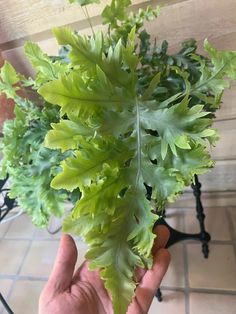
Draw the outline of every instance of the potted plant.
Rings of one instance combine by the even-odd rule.
[[[13,112],[14,103],[13,101],[9,99],[7,100],[6,96],[3,94],[1,94],[0,97],[0,132],[1,134],[2,126],[5,120],[10,119],[11,119],[14,117]],[[3,65],[5,63],[0,50],[0,69]]]
[[[186,41],[179,52],[172,55],[168,53],[168,44],[165,40],[160,47],[150,41],[150,36],[143,26],[144,21],[154,19],[159,13],[159,8],[148,7],[135,13],[127,13],[131,0],[120,1],[112,0],[110,5],[106,6],[102,14],[103,22],[108,25],[108,32],[104,34],[99,32],[83,37],[66,27],[52,29],[59,44],[64,46],[63,57],[51,58],[44,54],[35,43],[27,43],[25,47],[26,54],[37,72],[36,81],[27,81],[21,78],[23,85],[29,85],[38,92],[40,101],[44,103],[43,109],[36,108],[36,116],[27,114],[26,132],[21,133],[22,142],[17,142],[17,146],[28,144],[30,153],[37,143],[35,159],[28,160],[26,184],[32,181],[36,189],[42,180],[46,181],[51,194],[45,194],[45,200],[51,200],[51,195],[56,203],[67,198],[70,193],[74,193],[75,206],[64,222],[63,230],[83,236],[89,247],[86,258],[91,260],[90,269],[98,268],[112,297],[114,313],[119,314],[125,313],[135,291],[134,271],[137,266],[148,267],[152,265],[151,250],[154,238],[152,231],[153,225],[167,203],[172,201],[183,191],[184,187],[190,185],[195,175],[204,173],[214,165],[208,151],[208,144],[214,145],[218,138],[217,131],[212,128],[215,111],[219,108],[224,89],[230,87],[230,80],[236,80],[236,52],[217,51],[206,39],[204,45],[208,58],[198,54],[195,40]],[[16,139],[16,134],[9,135],[6,125],[3,147],[5,172],[10,172],[16,156],[7,156],[16,149],[12,141]],[[45,126],[38,142],[31,139],[28,143],[26,133],[31,129],[33,138],[39,129],[37,122]],[[18,99],[20,110],[17,119],[21,119],[22,110],[26,110],[29,100],[24,98],[22,105]],[[84,5],[100,2],[97,0],[69,0]],[[19,172],[15,177],[20,177],[22,159],[24,152],[14,166]],[[12,196],[16,197],[25,193],[12,186]],[[38,215],[45,214],[46,202],[44,207],[38,207]],[[49,214],[45,218],[37,224],[45,225]],[[55,206],[54,202],[48,209],[52,211]],[[25,208],[34,215],[32,208]],[[11,122],[12,129],[17,127]],[[2,84],[5,78],[1,75]],[[39,167],[36,160],[40,161]]]
[[[60,161],[64,159],[65,155],[58,151],[53,151],[44,147],[43,142],[46,134],[50,127],[51,123],[59,121],[59,112],[58,108],[50,106],[41,99],[33,88],[38,85],[38,80],[27,79],[16,72],[12,66],[6,61],[0,72],[0,92],[4,92],[4,103],[6,103],[5,97],[9,106],[9,100],[14,106],[14,119],[6,120],[3,126],[3,138],[0,139],[0,150],[3,157],[1,161],[0,170],[0,179],[4,179],[8,174],[10,178],[11,184],[9,196],[14,199],[17,198],[18,205],[26,211],[31,216],[33,223],[41,227],[46,227],[49,219],[51,215],[60,216],[64,213],[64,202],[71,196],[64,191],[57,191],[50,187],[50,183],[58,169]],[[53,61],[48,58],[49,63]]]

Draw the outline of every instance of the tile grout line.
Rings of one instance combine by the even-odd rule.
[[[18,281],[25,281],[23,280],[30,281],[47,281],[48,279],[48,277],[27,276],[23,275],[18,275],[20,276],[14,275],[0,275],[0,280],[5,280],[5,279],[9,280],[13,280],[16,279]]]
[[[184,277],[185,287],[184,291],[185,295],[185,314],[190,314],[190,309],[189,292],[189,272],[188,263],[187,248],[186,243],[182,243],[183,247],[183,251],[184,267]]]
[[[38,239],[35,236],[35,235],[37,231],[36,227],[33,233],[31,238],[4,238],[5,242],[6,240],[19,241],[29,241],[28,246],[20,264],[20,265],[16,274],[12,275],[6,275],[0,274],[0,279],[7,279],[12,280],[12,284],[6,297],[7,302],[9,300],[14,290],[16,282],[21,280],[34,281],[38,281],[45,282],[49,279],[47,277],[43,277],[25,276],[21,276],[20,273],[24,264],[26,258],[29,252],[32,245],[33,241],[38,241],[42,240],[43,241],[47,241],[49,240],[50,242],[59,241],[59,239],[54,239],[50,238],[44,239]],[[4,234],[4,236],[6,235],[10,227],[10,224],[9,226]],[[4,307],[0,313],[1,314],[3,314],[4,309]]]
[[[9,290],[7,295],[3,297],[7,300],[5,301],[7,301],[10,295],[10,293],[13,289],[15,287],[13,287],[15,283],[16,282],[12,281],[11,286]],[[1,312],[0,310],[0,314],[3,314],[5,310],[5,309],[4,305]]]
[[[211,288],[213,289],[205,288],[188,288],[189,292],[203,293],[210,294],[232,295],[236,295],[236,290],[231,290],[217,289]],[[18,281],[25,281],[23,280],[32,281],[37,281],[46,282],[48,279],[48,277],[39,277],[29,276],[21,275],[23,276],[7,275],[1,275],[0,277],[0,281],[2,279],[6,279],[13,280],[15,276],[16,277]],[[182,287],[165,286],[161,286],[161,289],[164,290],[174,291],[185,292],[186,288]]]
[[[233,242],[235,241],[229,240],[210,240],[210,244],[219,245],[233,245]]]
[[[217,245],[234,245],[234,242],[236,241],[228,240],[210,240],[210,244]],[[200,244],[201,246],[201,241],[192,239],[188,239],[190,240],[185,240],[185,243],[187,243],[191,245],[194,244],[192,245]]]
[[[10,237],[8,238],[4,238],[5,241],[13,241],[17,242],[20,241],[18,242],[23,241],[37,241],[48,242],[46,241],[53,242],[60,241],[60,238],[34,238],[30,237],[30,238],[25,237],[19,238]]]
[[[226,295],[235,296],[236,294],[236,290],[225,290],[217,289],[199,288],[189,288],[189,292],[211,294],[222,295]],[[172,291],[185,292],[186,289],[181,287],[174,287],[166,286],[162,286],[162,290],[165,291],[167,290]]]
[[[184,278],[185,286],[184,288],[178,287],[172,287],[164,286],[162,290],[179,291],[184,292],[185,298],[185,314],[190,314],[190,292],[210,294],[236,295],[236,291],[230,290],[221,290],[198,288],[190,288],[189,283],[189,269],[187,249],[188,245],[186,243],[182,243],[183,247],[182,253],[184,258]],[[42,238],[42,239],[35,237],[37,229],[35,229],[31,238],[5,238],[6,235],[12,223],[12,221],[6,230],[0,240],[18,241],[29,241],[29,243],[25,253],[23,257],[17,272],[15,275],[0,275],[0,279],[10,279],[13,281],[10,289],[7,295],[7,299],[9,299],[13,292],[15,285],[18,280],[39,281],[45,281],[48,279],[45,277],[21,276],[20,273],[24,264],[25,260],[32,245],[33,241],[59,241],[59,239],[51,238]],[[230,234],[232,241],[226,240],[214,240],[210,242],[213,244],[233,245],[234,249],[234,253],[236,257],[236,235],[232,221],[231,213],[228,207],[225,210],[227,218],[229,225]],[[184,232],[186,225],[185,214],[184,216]],[[3,314],[4,308],[0,313]],[[196,241],[192,242],[196,244]]]
[[[48,241],[52,243],[53,242],[59,242],[60,238],[43,238],[41,239],[36,236],[37,231],[36,227],[31,237],[30,238],[26,237],[20,238],[22,239],[16,238],[7,238],[3,239],[6,241],[8,240],[17,242],[17,240],[22,241],[28,241],[28,245],[26,249],[25,253],[21,261],[16,274],[12,275],[1,275],[0,273],[0,279],[8,279],[12,280],[11,286],[8,293],[5,300],[9,301],[13,293],[15,288],[16,282],[23,280],[30,282],[37,281],[43,282],[47,282],[48,278],[49,277],[44,277],[24,276],[20,275],[20,273],[24,264],[33,242],[36,241]],[[0,312],[0,314],[3,314],[4,308]],[[7,230],[4,235],[6,235],[10,227]],[[8,305],[11,306],[11,304]]]
[[[60,238],[33,238],[35,239],[29,238],[25,238],[21,237],[23,238],[4,238],[5,241],[13,241],[18,242],[25,241],[29,241],[33,240],[34,241],[51,242],[59,242],[60,240]],[[235,240],[211,240],[211,244],[218,245],[234,245],[235,244]],[[191,240],[186,240],[186,243],[191,244],[201,244],[198,240],[194,240],[190,239]],[[78,240],[83,242],[82,239],[76,239]],[[0,239],[0,241],[2,240],[4,239]],[[236,240],[236,235],[235,238]]]
[[[232,242],[235,257],[236,259],[236,233],[234,229],[234,226],[232,220],[233,220],[229,209],[226,209],[226,215],[228,222],[229,230]]]
[[[194,204],[195,205],[191,205],[187,204],[189,205],[185,207],[183,206],[171,207],[167,207],[166,209],[168,212],[168,209],[175,210],[173,209],[178,210],[183,210],[181,211],[190,210],[196,210],[196,205]],[[213,205],[209,206],[204,206],[204,209],[218,209],[222,208],[224,210],[228,208],[235,208],[236,210],[236,206],[234,205],[224,205],[226,206],[222,205]]]
[[[29,241],[28,246],[24,255],[21,262],[17,272],[13,277],[13,282],[9,292],[6,298],[7,302],[9,300],[12,294],[15,287],[15,285],[19,277],[19,275],[21,271],[27,255],[28,255],[30,248],[31,248],[34,237],[35,232],[36,234],[36,229],[35,229],[32,237]]]
[[[9,230],[11,226],[12,225],[14,220],[11,220],[6,230],[3,234],[1,238],[0,237],[0,242],[6,239],[5,238],[5,237]],[[11,291],[13,291],[14,285],[14,279],[11,284],[10,288],[6,296],[4,296],[7,301],[10,295]],[[5,308],[6,307],[2,306],[2,311],[1,309],[0,314],[3,314],[5,310]],[[16,277],[15,274],[14,277]]]
[[[9,223],[9,224],[7,228],[3,234],[1,238],[1,240],[5,238],[5,236],[9,230],[13,222],[13,221],[12,219]],[[2,224],[3,226],[4,223],[0,223],[0,227],[1,225]]]
[[[184,281],[185,285],[184,285],[185,303],[185,314],[190,314],[190,308],[189,289],[189,270],[187,250],[187,245],[185,241],[182,243],[183,247],[183,252],[184,270]],[[186,211],[184,212],[183,221],[184,230],[185,234],[187,232],[186,221],[187,217],[186,215]],[[195,214],[196,217],[196,212]],[[195,210],[196,211],[196,207]]]
[[[236,295],[236,290],[228,290],[218,289],[200,288],[188,288],[189,292],[200,293],[222,295]],[[0,275],[0,280],[3,279],[13,280],[16,276],[17,281],[37,281],[46,282],[48,279],[48,277],[41,277],[27,276],[21,275],[23,276],[9,275]],[[182,287],[164,286],[166,285],[160,287],[164,291],[172,291],[183,292],[183,294],[186,290],[186,288]]]

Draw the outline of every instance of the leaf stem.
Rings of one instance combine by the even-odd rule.
[[[91,19],[88,12],[86,5],[84,10],[82,6],[82,9],[84,14],[87,19],[88,22],[92,31],[94,37],[95,33],[92,25]]]
[[[199,89],[211,81],[228,65],[229,61],[228,62],[227,62],[214,74],[204,82],[192,89],[191,92],[195,92],[194,91]],[[233,58],[234,60],[236,57],[234,57],[230,60],[231,62]]]
[[[136,97],[136,122],[137,140],[137,167],[138,167],[137,171],[136,182],[135,187],[137,188],[140,179],[141,171],[141,155],[142,151],[141,149],[142,145],[141,138],[140,118],[140,112],[139,103]]]

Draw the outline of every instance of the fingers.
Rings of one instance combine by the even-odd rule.
[[[72,279],[77,258],[77,250],[76,245],[72,237],[67,234],[62,235],[59,247],[53,269],[49,278],[47,285],[51,289],[52,289],[54,294],[63,292],[67,290],[70,286]]]
[[[156,253],[154,257],[154,261],[152,269],[148,270],[145,274],[143,278],[136,291],[136,297],[135,299],[138,304],[142,309],[144,313],[147,313],[150,306],[152,302],[154,296],[168,268],[170,260],[170,255],[168,251],[166,249],[162,248]]]
[[[154,230],[154,232],[157,236],[154,241],[153,249],[152,250],[152,254],[155,255],[158,250],[165,247],[169,239],[170,233],[167,227],[163,225],[158,225]]]
[[[162,225],[158,225],[154,230],[154,233],[158,235],[157,236],[154,241],[154,245],[153,246],[152,251],[153,257],[157,252],[157,251],[161,249],[161,248],[165,248],[166,245],[168,241],[170,234],[170,233],[167,227]],[[140,282],[147,270],[139,267],[138,266],[135,272],[135,277],[138,283],[139,282]]]

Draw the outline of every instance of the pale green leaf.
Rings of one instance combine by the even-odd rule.
[[[3,82],[9,85],[13,85],[19,82],[20,79],[18,74],[17,74],[15,70],[11,64],[7,62],[5,62],[1,69],[0,73],[0,77]]]
[[[133,152],[129,150],[127,146],[121,141],[116,140],[116,145],[120,148],[114,148],[114,143],[96,140],[91,140],[89,145],[84,143],[83,144],[83,148],[80,150],[75,152],[75,156],[66,159],[61,165],[63,171],[56,176],[51,183],[53,188],[60,189],[62,188],[71,191],[78,187],[83,190],[84,186],[88,186],[91,184],[92,180],[96,180],[102,170],[104,165],[108,163],[110,167],[124,166],[126,161],[132,158]]]
[[[94,135],[94,131],[90,128],[85,125],[84,125],[78,121],[74,122],[69,120],[61,120],[59,123],[55,124],[56,123],[51,124],[52,130],[50,130],[47,134],[45,138],[45,145],[46,147],[50,147],[52,149],[61,149],[62,152],[72,149],[78,149],[79,143],[84,141],[84,137],[91,137]]]
[[[236,52],[232,51],[219,51],[209,44],[207,38],[204,43],[204,48],[206,52],[207,52],[211,59],[211,63],[212,64],[208,65],[206,60],[202,60],[200,57],[196,56],[194,58],[200,62],[200,68],[201,76],[197,83],[192,87],[191,93],[194,94],[200,92],[204,93],[209,92],[213,93],[215,100],[212,107],[218,108],[220,102],[219,101],[222,95],[222,93],[225,89],[230,87],[230,81],[225,79],[227,77],[233,80],[236,80]]]
[[[131,3],[131,0],[112,0],[110,5],[107,5],[103,11],[102,13],[103,21],[104,24],[110,24],[111,27],[113,27],[117,26],[117,20],[121,20],[120,21],[124,20],[127,16],[127,10],[126,10]]]
[[[95,3],[98,4],[100,3],[100,0],[69,0],[70,3],[77,3],[82,6],[85,6],[86,5]]]
[[[142,100],[146,101],[144,100],[150,99],[150,98],[156,87],[160,82],[161,76],[161,72],[160,72],[156,74],[152,79],[150,83],[148,88],[146,89],[144,95],[143,93]]]
[[[116,88],[102,75],[102,71],[97,67],[97,74],[100,80],[89,83],[89,84],[82,79],[79,73],[73,72],[66,76],[62,77],[60,79],[47,83],[40,88],[38,92],[50,103],[59,105],[61,108],[62,115],[66,113],[68,114],[81,115],[85,116],[96,111],[100,111],[104,108],[108,108],[112,106],[116,106],[119,107],[125,104],[127,100],[122,90]]]
[[[186,134],[182,134],[179,138],[176,139],[175,144],[178,147],[184,149],[190,149],[191,147],[189,143],[189,139]]]
[[[35,69],[37,69],[36,82],[36,84],[40,86],[44,83],[56,79],[66,72],[68,67],[66,63],[58,62],[60,61],[53,62],[49,56],[41,50],[41,49],[38,44],[31,42],[27,42],[24,47],[24,50],[26,55]]]

